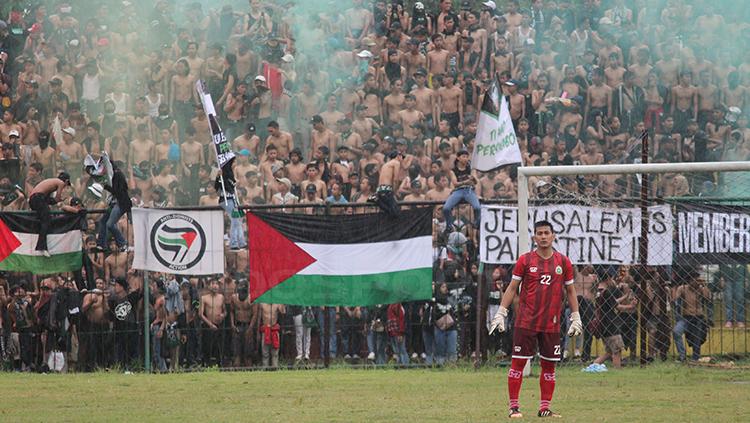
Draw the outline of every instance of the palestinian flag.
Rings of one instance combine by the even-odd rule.
[[[35,249],[38,238],[38,221],[34,214],[24,213],[0,212],[0,270],[23,272],[30,272],[34,274],[49,274],[74,271],[79,270],[82,265],[82,228],[83,216],[75,214],[53,215],[47,239],[50,257],[46,257]]]
[[[427,207],[402,212],[396,219],[381,213],[369,214],[324,216],[262,212],[247,213],[249,246],[250,294],[254,302],[312,306],[362,306],[428,299],[432,297],[432,210]]]

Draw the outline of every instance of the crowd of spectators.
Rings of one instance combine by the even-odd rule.
[[[27,209],[27,197],[36,184],[65,170],[71,177],[70,200],[88,209],[107,208],[107,192],[83,171],[83,159],[107,152],[126,178],[134,207],[217,206],[220,200],[208,122],[193,85],[202,79],[215,102],[220,122],[235,151],[236,194],[240,205],[290,205],[279,212],[317,213],[320,204],[366,203],[378,187],[380,170],[389,157],[400,157],[393,192],[400,201],[445,201],[457,185],[457,156],[473,151],[479,111],[487,89],[497,80],[507,98],[525,166],[631,163],[641,160],[641,133],[650,132],[649,156],[652,162],[747,160],[750,156],[747,107],[750,82],[750,25],[746,8],[733,8],[731,2],[671,0],[398,1],[352,0],[344,3],[252,0],[243,5],[174,1],[7,1],[0,4],[0,143],[0,203],[4,211]],[[24,368],[42,362],[44,352],[81,345],[83,366],[127,364],[141,353],[142,274],[128,270],[132,235],[125,213],[116,224],[127,239],[101,251],[95,239],[87,238],[90,283],[66,277],[32,278],[9,274],[3,280],[3,325],[20,346]],[[186,283],[166,275],[154,275],[153,331],[159,347],[156,357],[169,357],[170,365],[212,363],[240,365],[256,351],[273,362],[277,332],[258,334],[254,327],[291,319],[279,335],[282,347],[296,343],[294,357],[303,360],[310,356],[310,329],[323,333],[323,311],[295,306],[251,306],[245,302],[247,251],[227,251],[229,275],[218,278],[188,278]],[[385,362],[388,343],[401,363],[411,360],[449,360],[470,355],[478,278],[471,208],[459,208],[453,234],[438,207],[435,216],[435,302],[366,308],[340,308],[331,312],[332,340],[329,355]],[[532,194],[542,197],[558,190],[572,197],[607,198],[635,196],[637,180],[616,175],[530,180]],[[654,179],[654,195],[710,195],[723,183],[712,175],[668,175]],[[482,199],[514,199],[518,189],[513,166],[476,175],[475,193]],[[69,296],[81,301],[80,314],[52,322],[42,311],[51,298],[65,302]],[[378,210],[364,205],[330,210],[353,213]],[[95,219],[88,219],[88,237],[97,233]],[[744,323],[744,311],[734,321]]]

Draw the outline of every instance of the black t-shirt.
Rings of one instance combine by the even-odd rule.
[[[141,293],[138,291],[132,292],[122,297],[111,297],[109,301],[109,305],[113,318],[114,327],[115,329],[127,327],[131,327],[137,324],[135,313],[138,302],[141,298]]]
[[[597,301],[599,305],[600,331],[603,338],[620,334],[620,318],[618,317],[617,306],[617,299],[623,295],[618,288],[610,288],[605,290]]]
[[[457,165],[455,165],[453,171],[457,179],[458,184],[459,183],[464,182],[470,180],[471,176],[471,166],[467,165],[465,169],[461,171]]]

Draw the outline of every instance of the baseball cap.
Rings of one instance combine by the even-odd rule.
[[[50,85],[62,85],[62,80],[59,78],[55,77],[50,80]]]
[[[372,53],[368,50],[363,50],[358,53],[357,54],[358,57],[363,58],[370,58],[374,57]]]
[[[490,1],[483,2],[482,4],[487,7],[494,10],[496,9],[496,4],[495,2],[490,0]]]
[[[277,178],[277,181],[287,186],[288,189],[291,189],[292,184],[290,180],[287,178]]]
[[[62,129],[62,133],[63,132],[72,136],[75,136],[76,134],[76,132],[74,128],[70,127],[65,127],[67,128]]]
[[[316,123],[323,123],[323,118],[319,115],[314,115],[311,119],[311,123],[315,124]]]
[[[507,80],[504,84],[508,86],[514,86],[518,85],[518,81],[514,79]]]
[[[256,81],[267,82],[265,77],[261,75],[257,75],[254,80]]]
[[[272,165],[271,169],[273,175],[274,174],[284,168],[283,167],[281,164],[277,163],[273,165]]]
[[[286,53],[281,59],[283,61],[287,63],[290,63],[295,61],[294,56],[290,54]]]
[[[317,189],[315,185],[313,184],[308,184],[306,188],[306,192],[310,193],[314,193],[317,192]]]
[[[413,75],[416,76],[427,76],[427,73],[425,69],[421,68],[420,68],[416,70]]]
[[[18,130],[13,129],[15,130],[11,130],[8,134],[9,137],[14,137],[12,136],[19,137],[20,137]]]

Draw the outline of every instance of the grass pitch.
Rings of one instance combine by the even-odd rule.
[[[327,370],[225,373],[213,371],[194,373],[158,375],[108,373],[49,375],[0,373],[0,422],[101,422],[181,421],[186,422],[277,422],[292,423],[315,422],[490,422],[507,421],[506,368],[485,368],[477,371],[462,367],[449,369],[374,370],[331,369]],[[750,371],[709,369],[664,364],[643,368],[631,368],[599,374],[584,374],[576,366],[558,369],[553,409],[564,416],[562,421],[597,422],[729,422],[750,421],[747,399],[750,395]],[[538,404],[538,366],[533,375],[525,379],[521,396],[521,406],[527,420],[535,421]]]

